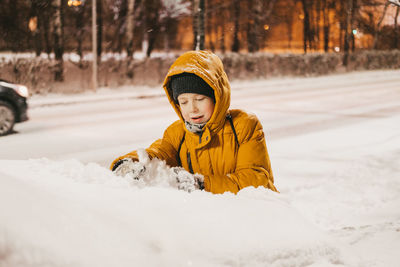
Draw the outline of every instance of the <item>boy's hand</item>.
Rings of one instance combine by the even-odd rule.
[[[176,180],[178,185],[178,189],[186,191],[190,193],[191,192],[197,189],[203,190],[204,188],[204,179],[203,175],[199,174],[192,174],[185,170],[184,168],[180,167],[173,167],[172,169],[173,171],[176,175]]]
[[[133,179],[135,180],[139,180],[144,174],[146,172],[146,168],[144,164],[139,162],[136,162],[129,158],[125,158],[116,162],[112,170],[117,176],[122,176],[124,177],[128,175],[129,176]]]

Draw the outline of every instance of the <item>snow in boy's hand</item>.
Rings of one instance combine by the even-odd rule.
[[[121,161],[118,166],[114,171],[114,173],[118,176],[128,177],[134,179],[134,180],[138,180],[142,177],[146,170],[146,169],[145,165],[141,162],[135,162],[128,158],[122,160]]]
[[[178,186],[178,189],[186,191],[190,193],[191,192],[197,189],[203,189],[204,180],[204,176],[200,174],[192,174],[185,170],[184,168],[180,167],[173,167],[172,169],[175,174],[176,174],[176,178]]]
[[[130,180],[133,180],[132,183],[140,187],[151,186],[161,186],[165,185],[189,192],[192,192],[197,189],[203,189],[204,177],[199,174],[192,174],[181,167],[170,167],[163,161],[156,158],[150,159],[148,155],[144,149],[140,149],[136,152],[138,153],[139,161],[134,162],[129,158],[123,159],[121,164],[116,168],[114,172],[117,176],[121,176]]]

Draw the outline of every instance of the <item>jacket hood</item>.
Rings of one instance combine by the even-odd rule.
[[[212,132],[216,132],[223,126],[230,104],[230,87],[228,79],[223,67],[222,61],[214,53],[207,51],[190,51],[183,54],[172,64],[164,81],[163,86],[170,103],[173,107],[180,119],[184,122],[179,106],[173,99],[172,91],[170,85],[171,76],[183,73],[192,73],[200,77],[214,90],[215,100],[215,108],[212,116],[205,126]]]

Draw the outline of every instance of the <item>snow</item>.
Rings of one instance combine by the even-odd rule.
[[[10,52],[0,52],[0,61],[7,62],[11,62],[22,59],[27,59],[37,58],[35,52],[15,53]],[[117,53],[109,52],[105,52],[107,53],[102,53],[101,57],[101,61],[106,61],[110,59],[123,60],[127,58],[126,52]],[[156,52],[152,52],[152,57],[159,58],[170,58],[168,57],[175,58],[177,53],[169,52],[160,52],[154,51]],[[63,53],[63,60],[66,61],[79,62],[81,59],[79,55],[75,53]],[[142,51],[138,51],[134,53],[134,59],[141,60],[145,59],[147,57],[146,53],[140,52]],[[54,59],[55,57],[54,53],[47,54],[47,53],[42,52],[38,58],[45,59]],[[83,54],[82,60],[92,61],[93,57],[92,53],[88,52]],[[181,10],[177,10],[175,11],[185,12],[183,9]]]
[[[178,190],[164,179],[165,164],[157,162],[153,181],[140,183],[113,175],[107,168],[114,158],[133,149],[147,146],[162,135],[165,128],[177,118],[160,88],[104,88],[95,93],[69,96],[35,96],[30,99],[30,121],[15,126],[17,133],[0,138],[0,266],[284,266],[398,266],[400,241],[400,70],[353,73],[311,78],[291,78],[237,82],[232,84],[232,108],[242,108],[258,115],[264,127],[278,194],[263,188],[247,188],[236,194],[215,195],[202,191],[189,193]]]

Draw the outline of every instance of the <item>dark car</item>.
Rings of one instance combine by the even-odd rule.
[[[27,98],[29,94],[28,90],[26,86],[20,85],[5,81],[0,79],[0,136],[6,135],[12,132],[15,123],[22,122],[28,120],[27,111],[28,106],[27,103]]]

